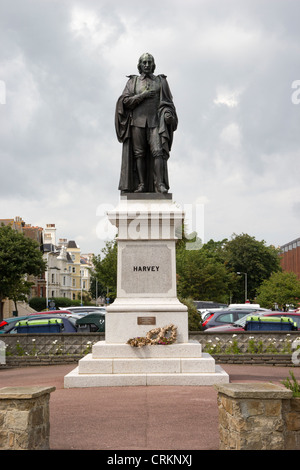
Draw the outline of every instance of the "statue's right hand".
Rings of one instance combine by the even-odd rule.
[[[145,99],[147,98],[151,98],[154,97],[155,93],[156,93],[155,90],[145,90],[142,94]]]

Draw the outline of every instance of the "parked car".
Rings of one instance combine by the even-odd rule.
[[[298,329],[296,323],[292,319],[287,316],[271,315],[265,315],[259,316],[253,315],[249,315],[246,320],[245,329],[247,331],[269,331],[267,332],[276,331],[294,331]]]
[[[33,315],[27,319],[21,320],[15,324],[14,328],[9,333],[59,333],[63,332],[68,333],[77,333],[76,323],[76,319],[69,317],[57,315]]]
[[[17,317],[15,316],[3,319],[0,323],[0,334],[5,334],[10,332],[10,330],[14,328],[15,324],[21,320],[27,319],[27,318],[31,316],[32,315],[25,315],[27,316],[23,316]]]
[[[197,309],[197,311],[200,316],[202,320],[202,321],[206,318],[208,313],[213,313],[226,309],[228,309],[228,307],[224,307],[224,308],[221,309],[221,308]]]
[[[38,314],[40,315],[44,314],[49,315],[49,314],[54,315],[54,314],[59,315],[69,315],[72,313],[69,310],[65,309],[62,309],[58,310],[47,310],[39,312],[33,313],[30,315],[34,315]]]
[[[65,308],[63,309],[66,310],[70,312],[75,313],[79,315],[86,315],[93,312],[96,312],[104,314],[106,313],[106,308],[104,307],[84,306],[72,307],[73,306]]]
[[[105,316],[103,313],[97,312],[93,312],[86,315],[80,317],[82,318],[77,319],[76,322],[77,331],[80,332],[104,332],[105,330]]]
[[[215,327],[206,329],[204,333],[213,333],[226,332],[230,333],[233,332],[235,333],[239,331],[245,331],[246,322],[249,316],[249,312],[246,315],[238,320],[234,323]],[[266,311],[264,312],[255,312],[255,316],[272,316],[287,317],[292,319],[297,325],[298,331],[300,328],[300,312],[290,312]]]
[[[270,316],[277,316],[286,317],[292,319],[292,321],[296,323],[298,331],[299,329],[300,331],[300,312],[289,311],[287,312],[273,312],[270,314],[267,315]]]
[[[246,302],[248,303],[238,304],[229,304],[228,308],[234,308],[232,309],[241,308],[246,308],[244,309],[249,310],[249,308],[257,310],[261,309],[260,308],[260,304],[252,304],[254,303]]]
[[[60,332],[77,332],[76,321],[78,317],[71,314],[66,315],[64,314],[52,314],[48,312],[48,314],[31,314],[26,316],[16,317],[11,317],[6,319],[0,323],[0,333],[5,334],[10,334],[20,332],[26,333],[25,332],[29,333],[29,330],[25,331],[25,322],[27,322],[28,326],[32,325],[37,321],[55,319],[59,319],[61,326]],[[24,325],[23,331],[17,323],[21,323],[23,327]],[[43,332],[42,328],[35,332]],[[17,331],[18,326],[20,331]],[[42,325],[42,323],[39,324]]]
[[[205,314],[202,318],[202,328],[204,331],[210,328],[214,327],[218,327],[225,324],[234,324],[238,320],[246,315],[251,313],[260,311],[261,312],[265,312],[269,310],[258,308],[254,308],[250,307],[249,309],[243,307],[241,308],[232,308],[211,310]]]
[[[30,313],[26,315],[19,316],[15,316],[3,319],[0,323],[0,334],[4,334],[10,331],[18,321],[27,319],[28,318],[32,318],[34,315],[36,319],[37,317],[35,316],[43,317],[46,315],[66,317],[66,316],[71,318],[72,317],[72,313],[70,311],[66,310],[57,310],[53,311],[44,311],[32,313]]]

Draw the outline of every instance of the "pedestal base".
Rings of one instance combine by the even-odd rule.
[[[197,342],[180,343],[178,344],[145,346],[137,349],[126,344],[107,344],[104,340],[93,345],[93,352],[80,360],[78,366],[64,378],[64,388],[115,386],[143,386],[158,385],[181,386],[205,386],[223,383],[229,383],[229,376],[221,367],[215,365],[215,361],[209,354],[201,352],[201,345]]]
[[[153,298],[139,298],[119,299],[117,298],[114,303],[107,308],[105,330],[105,337],[106,343],[122,343],[126,344],[129,339],[133,337],[137,337],[146,336],[148,331],[158,327],[162,328],[172,324],[176,325],[177,329],[177,343],[183,343],[188,342],[188,316],[187,307],[179,302],[177,298]]]

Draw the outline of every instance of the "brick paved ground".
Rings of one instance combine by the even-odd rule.
[[[59,365],[15,368],[0,371],[0,387],[23,385],[32,385],[55,386],[57,390],[50,395],[50,447],[54,450],[62,449],[67,450],[155,450],[217,450],[219,445],[218,424],[217,394],[214,387],[110,387],[78,389],[63,389],[64,377],[75,365]],[[230,376],[230,382],[270,382],[278,384],[289,375],[290,368],[269,366],[221,365]],[[293,369],[297,380],[300,381],[300,367]]]

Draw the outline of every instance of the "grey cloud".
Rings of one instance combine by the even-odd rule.
[[[171,190],[177,203],[194,202],[200,198],[206,201],[206,237],[220,239],[239,231],[247,231],[275,244],[289,242],[289,232],[278,228],[278,207],[271,202],[275,199],[290,210],[280,211],[281,226],[295,225],[295,208],[299,199],[282,189],[282,179],[297,191],[299,169],[299,137],[300,107],[291,102],[291,83],[300,77],[298,62],[300,42],[298,23],[300,5],[298,1],[277,0],[267,1],[171,0],[146,2],[94,1],[3,1],[0,22],[0,80],[6,80],[8,102],[0,107],[0,165],[7,175],[0,188],[1,217],[24,216],[28,223],[57,223],[61,236],[80,237],[85,251],[97,251],[99,245],[95,234],[97,206],[103,202],[112,203],[117,200],[121,147],[116,138],[114,128],[114,113],[115,103],[126,82],[126,75],[137,72],[136,66],[139,55],[147,50],[155,55],[158,73],[167,74],[179,117],[179,126],[175,136],[170,162]]]

